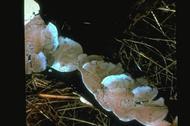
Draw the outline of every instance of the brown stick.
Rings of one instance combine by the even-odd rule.
[[[58,95],[46,94],[42,94],[42,93],[38,95],[39,97],[46,98],[59,99],[81,99],[79,97],[73,96],[64,96]]]

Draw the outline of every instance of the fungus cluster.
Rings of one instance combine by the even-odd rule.
[[[146,80],[140,81],[140,83],[133,79],[130,75],[124,74],[125,71],[120,63],[116,64],[109,62],[104,61],[103,56],[95,55],[88,55],[84,53],[82,48],[80,44],[69,38],[61,36],[59,36],[55,25],[51,22],[46,25],[40,15],[38,15],[33,17],[30,21],[25,24],[25,74],[31,74],[34,72],[40,72],[45,70],[47,66],[51,66],[54,69],[61,72],[70,72],[76,70],[80,71],[82,78],[84,84],[88,91],[92,93],[99,104],[107,111],[111,111],[122,121],[129,122],[127,121],[135,120],[147,126],[171,126],[171,124],[164,120],[168,112],[168,107],[164,104],[164,100],[162,97],[154,100],[158,93],[157,87],[151,87]]]

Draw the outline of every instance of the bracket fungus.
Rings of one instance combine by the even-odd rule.
[[[82,54],[83,52],[83,50],[80,44],[71,39],[66,37],[67,38],[65,38],[61,36],[59,38],[59,46],[56,51],[55,51],[53,55],[54,59],[54,64],[53,62],[52,68],[53,68],[58,71],[63,72],[71,72],[77,69],[75,64],[77,62],[78,56]]]
[[[162,97],[157,100],[153,101],[152,99],[157,95],[157,91],[155,88],[151,89],[152,88],[148,86],[144,87],[139,87],[135,84],[135,82],[127,80],[125,76],[123,75],[111,75],[111,77],[108,76],[108,79],[104,79],[102,82],[105,87],[101,90],[98,92],[102,92],[95,95],[97,96],[95,96],[97,100],[104,109],[111,111],[121,120],[124,121],[130,121],[135,119],[136,120],[145,125],[155,122],[163,120],[166,116],[168,112],[168,108],[164,105],[164,101]],[[136,88],[133,87],[137,86]]]
[[[90,61],[92,62],[85,63],[80,70],[82,77],[84,83],[87,88],[95,97],[97,101],[104,109],[108,111],[112,111],[120,120],[127,122],[127,121],[136,120],[143,124],[147,125],[152,123],[155,122],[162,121],[166,116],[168,112],[168,108],[164,105],[164,101],[162,97],[157,100],[152,100],[157,96],[158,92],[159,91],[155,88],[145,85],[139,83],[139,80],[136,84],[136,81],[131,77],[129,75],[123,74],[123,70],[121,65],[119,64],[116,65],[111,63],[108,63],[104,61]],[[141,82],[145,82],[147,81],[143,81]]]
[[[47,64],[51,64],[50,61],[51,63],[53,59],[52,55],[58,46],[59,42],[58,41],[58,34],[56,26],[54,26],[51,22],[46,25],[42,18],[41,18],[39,14],[32,19],[25,25],[25,68],[26,74],[30,74],[33,72],[39,72],[44,71],[47,65]],[[29,65],[28,64],[29,62],[33,64],[32,66],[30,65],[30,69],[26,67],[29,67]],[[43,66],[43,70],[41,67],[38,66]],[[37,58],[34,58],[35,57]],[[44,61],[45,60],[47,61]]]
[[[101,89],[102,85],[101,84],[102,79],[107,76],[111,74],[122,73],[123,71],[122,66],[121,68],[121,64],[118,64],[116,65],[112,63],[107,63],[101,60],[99,61],[93,60],[93,61],[85,63],[80,69],[80,67],[78,68],[82,75],[82,79],[84,84],[89,91],[93,94],[98,90],[96,89]]]
[[[38,15],[39,16],[35,16],[30,22],[25,25],[25,44],[31,44],[31,47],[32,45],[34,49],[34,53],[39,53],[42,49],[46,41],[45,39],[45,35],[43,31],[45,28],[45,23],[42,18]],[[47,34],[48,38],[50,37]]]
[[[111,111],[122,121],[129,122],[127,121],[135,120],[147,126],[170,126],[164,119],[168,113],[168,109],[164,103],[164,99],[162,97],[156,100],[153,99],[158,95],[158,91],[156,87],[152,87],[147,84],[145,79],[138,79],[134,80],[130,75],[124,74],[124,70],[120,63],[114,64],[110,62],[106,62],[103,60],[103,56],[95,55],[88,55],[84,53],[82,48],[80,44],[71,39],[66,37],[58,36],[58,32],[56,26],[50,22],[47,26],[39,15],[31,19],[25,26],[25,68],[26,74],[30,74],[33,72],[40,72],[45,70],[47,65],[49,65],[54,69],[61,72],[70,72],[75,70],[79,70],[82,76],[82,80],[84,84],[88,91],[92,93],[99,104],[107,111]]]
[[[59,46],[55,52],[53,54],[54,62],[52,66],[51,67],[58,71],[63,72],[70,72],[74,71],[78,69],[85,63],[95,59],[98,60],[102,60],[103,58],[102,56],[96,55],[88,55],[84,53],[83,52],[82,46],[80,44],[69,38],[60,36],[59,39]]]
[[[53,23],[49,22],[47,26],[44,21],[41,17],[40,15],[37,15],[25,25],[25,43],[31,42],[33,45],[35,49],[35,52],[38,52],[44,48],[47,50],[51,51],[55,51],[59,44],[58,37],[58,32],[56,27]]]

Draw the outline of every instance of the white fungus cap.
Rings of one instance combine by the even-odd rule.
[[[152,98],[155,98],[157,96],[158,92],[157,88],[153,88],[149,86],[140,86],[136,87],[136,88],[132,90],[132,92],[134,95],[136,100],[143,101],[149,101],[154,99]]]
[[[47,26],[42,31],[43,41],[44,39],[43,51],[46,57],[47,57],[47,62],[49,66],[50,64],[50,66],[54,63],[54,59],[53,55],[59,45],[58,34],[57,28],[56,27],[53,23],[49,22]]]
[[[38,4],[38,3],[33,0],[24,0],[24,21],[26,25],[30,20],[34,18],[35,14],[38,14],[40,9],[39,5]]]
[[[104,78],[101,83],[106,87],[110,89],[123,88],[129,89],[129,90],[133,88],[135,86],[134,81],[131,77],[125,74],[119,74],[115,75],[111,75]]]
[[[52,50],[55,51],[57,48],[59,44],[58,36],[58,32],[56,27],[53,23],[49,22],[48,25],[47,24],[45,31],[46,29],[48,33],[49,31],[50,35],[49,37],[51,37],[51,39],[50,43],[47,43],[47,45],[51,45]]]

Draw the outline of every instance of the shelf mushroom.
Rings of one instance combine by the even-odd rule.
[[[76,70],[80,67],[85,63],[95,59],[98,60],[102,60],[103,58],[102,56],[96,55],[88,55],[84,53],[81,45],[75,41],[67,37],[64,37],[60,36],[59,39],[59,46],[55,52],[53,54],[54,63],[53,64],[51,67],[56,70],[60,72],[71,72]]]
[[[44,45],[48,45],[52,48],[54,48],[51,50],[55,50],[57,48],[58,44],[58,32],[56,27],[53,23],[49,22],[47,26],[44,21],[41,17],[42,16],[38,15],[36,16],[25,25],[25,42],[32,42],[32,44],[36,47],[34,48],[40,47],[38,48],[42,49]]]
[[[96,89],[101,89],[102,85],[101,84],[102,79],[111,74],[122,73],[123,71],[122,67],[120,63],[116,65],[112,63],[108,63],[102,60],[96,61],[98,60],[94,60],[89,62],[88,62],[83,65],[83,66],[78,68],[78,69],[81,73],[83,82],[87,89],[93,94],[98,90]]]
[[[34,51],[34,53],[39,53],[42,49],[45,43],[45,36],[43,32],[42,32],[45,27],[46,27],[45,23],[42,18],[38,15],[39,16],[36,16],[25,25],[25,44],[29,44],[33,47]]]
[[[146,84],[140,84],[140,81],[136,82],[131,76],[124,74],[123,73],[124,69],[123,71],[121,64],[117,64],[117,65],[103,61],[90,61],[92,62],[85,63],[81,69],[80,70],[80,71],[82,75],[83,82],[86,87],[94,96],[97,101],[104,109],[108,111],[112,111],[120,120],[127,122],[127,121],[136,120],[143,124],[147,125],[152,123],[154,122],[158,122],[162,121],[165,117],[167,115],[168,111],[167,107],[164,105],[164,101],[162,97],[157,100],[152,100],[157,96],[158,92],[157,89],[153,87],[151,87]],[[141,80],[143,81],[141,82],[147,82],[145,81]]]
[[[55,52],[53,53],[54,61],[54,62],[51,67],[56,70],[62,72],[71,72],[75,70],[76,70],[76,66],[75,64],[77,61],[79,55],[83,54],[83,50],[80,44],[69,38],[60,36],[59,39],[59,46]]]
[[[40,72],[44,70],[45,70],[47,64],[46,63],[46,58],[43,53],[42,51],[42,47],[43,43],[41,40],[41,38],[42,38],[40,34],[42,30],[45,26],[45,24],[43,20],[42,20],[40,16],[36,16],[25,25],[25,72],[26,74],[30,74],[34,72]]]
[[[56,26],[51,22],[46,25],[40,15],[36,16],[25,25],[25,70],[26,74],[30,74],[34,72],[40,72],[45,70],[47,65],[49,65],[56,70],[63,72],[70,72],[75,70],[79,70],[82,76],[82,80],[85,86],[94,96],[97,101],[104,109],[108,111],[112,111],[120,120],[127,122],[127,121],[136,120],[143,124],[147,126],[170,126],[164,119],[168,112],[168,108],[165,106],[163,97],[156,100],[154,100],[158,93],[158,89],[147,85],[143,79],[134,80],[130,75],[124,74],[124,70],[119,62],[117,65],[110,62],[105,62],[102,56],[94,55],[88,55],[84,53],[82,48],[80,44],[69,38],[60,36],[58,39],[58,32]]]
[[[130,121],[135,119],[136,120],[145,125],[151,124],[154,122],[159,122],[163,120],[166,116],[168,112],[168,108],[164,105],[164,101],[163,98],[159,98],[159,99],[154,101],[153,98],[158,95],[157,94],[158,92],[156,88],[152,88],[148,86],[139,86],[135,84],[135,81],[131,80],[133,79],[124,74],[121,74],[117,75],[113,75],[106,77],[101,83],[106,87],[98,91],[102,93],[97,93],[95,96],[100,105],[107,110],[112,111],[120,120],[125,121]]]
[[[59,44],[58,39],[58,33],[56,28],[52,23],[48,23],[48,25],[46,25],[42,18],[41,18],[39,14],[32,19],[25,25],[25,63],[26,69],[25,70],[27,74],[32,74],[30,73],[38,71],[40,72],[46,69],[47,64],[48,63],[50,65],[53,59],[52,55],[54,51],[55,51]],[[29,65],[29,63],[33,62],[33,65],[31,66],[30,64],[30,69],[27,68]],[[43,65],[44,66],[42,70],[41,67],[39,66]],[[34,63],[34,62],[38,61],[38,63]],[[48,60],[45,62],[44,61],[44,60]],[[46,65],[43,64],[45,63],[46,63]],[[41,69],[38,69],[36,68],[40,68]],[[34,58],[35,56],[37,58]],[[29,59],[30,60],[32,61],[30,62]],[[31,58],[32,56],[33,58]],[[41,62],[42,64],[40,64]],[[40,59],[41,58],[43,59]],[[34,60],[35,59],[37,60]]]

